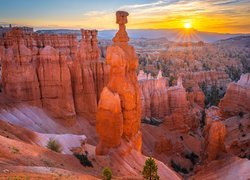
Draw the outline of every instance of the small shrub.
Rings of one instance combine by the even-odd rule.
[[[188,174],[189,173],[187,169],[186,168],[182,168],[181,166],[177,164],[172,160],[171,161],[171,165],[176,172],[180,172],[186,174]]]
[[[48,142],[46,147],[51,150],[59,153],[63,150],[62,149],[61,144],[56,141],[55,139],[51,138],[50,138]]]
[[[217,106],[220,100],[224,96],[225,92],[220,92],[220,88],[218,88],[218,87],[214,85],[210,88],[206,86],[205,82],[204,82],[200,84],[200,88],[201,88],[205,96],[205,105],[207,108],[213,106],[213,105]]]
[[[199,158],[200,157],[193,152],[190,153],[185,155],[185,158],[189,159],[192,163],[194,166],[196,164],[199,159]]]
[[[92,162],[88,159],[88,153],[89,152],[85,151],[85,155],[81,154],[74,154],[75,157],[79,160],[82,165],[86,167],[86,166],[89,167],[93,167],[93,166]]]
[[[19,153],[19,149],[15,147],[12,147],[11,150],[12,153],[15,154]]]
[[[187,87],[186,90],[186,91],[190,93],[191,92],[193,92],[193,88],[190,86],[191,87]]]
[[[145,165],[144,165],[142,174],[143,174],[144,179],[149,180],[159,180],[159,177],[157,173],[158,168],[153,158],[149,157],[151,158],[149,158],[145,161]]]
[[[200,123],[200,127],[203,129],[205,125],[206,114],[204,110],[202,112],[202,117]]]
[[[106,167],[103,169],[103,170],[102,174],[104,178],[104,180],[111,180],[112,176],[112,172],[110,168]]]
[[[240,78],[241,74],[241,70],[236,68],[237,67],[232,66],[228,66],[227,64],[225,72],[229,75],[230,79],[234,81],[238,81]]]
[[[174,81],[175,83],[176,79],[174,76],[170,76],[169,82],[169,86],[174,86]]]
[[[244,114],[241,110],[239,113],[239,117],[241,118],[245,115]]]

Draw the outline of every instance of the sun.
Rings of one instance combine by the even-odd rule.
[[[188,29],[192,28],[192,24],[188,22],[187,22],[185,23],[184,24],[184,28]]]

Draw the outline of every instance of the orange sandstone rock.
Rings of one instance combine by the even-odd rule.
[[[101,90],[107,84],[108,74],[108,66],[105,66],[103,62],[98,62],[99,54],[99,49],[97,45],[97,31],[82,30],[82,39],[78,49],[76,35],[65,35],[41,34],[30,32],[26,32],[19,28],[13,28],[8,32],[6,32],[0,40],[0,50],[2,65],[2,82],[4,94],[15,100],[29,102],[33,104],[42,106],[52,112],[53,115],[60,118],[72,119],[78,113],[86,113],[95,114],[97,109],[97,104]]]
[[[169,114],[169,106],[167,89],[168,87],[167,79],[162,77],[160,77],[156,79],[143,79],[139,80],[139,86],[141,95],[142,107],[142,118],[149,117],[153,117],[158,119],[162,119],[167,115]],[[140,79],[140,75],[139,74],[138,79]]]
[[[98,133],[100,137],[100,141],[97,147],[96,152],[98,154],[103,154],[107,153],[106,150],[102,153],[100,152],[107,147],[110,148],[117,147],[120,140],[120,136],[118,137],[122,126],[121,137],[128,139],[132,144],[135,149],[140,150],[141,146],[140,120],[141,116],[141,105],[139,93],[139,89],[136,75],[135,71],[138,65],[138,60],[133,47],[127,44],[128,38],[126,31],[125,24],[127,23],[127,19],[128,13],[119,11],[116,13],[117,17],[117,22],[119,25],[119,30],[113,40],[114,41],[113,45],[108,47],[107,52],[106,61],[110,66],[110,75],[108,84],[101,93],[101,97],[98,104],[97,121],[96,127]],[[111,92],[118,95],[121,103],[112,104],[112,109],[108,108],[103,108],[110,105],[110,100],[108,97]],[[107,129],[113,129],[111,134],[115,134],[111,139],[103,133],[101,133]],[[114,117],[115,112],[120,112],[114,109],[121,110],[123,121],[120,117]],[[108,123],[104,127],[103,124],[108,120],[106,119],[110,119]],[[111,99],[117,99],[116,97]]]
[[[227,132],[226,129],[225,125],[220,121],[213,121],[213,122],[206,126],[205,129],[205,151],[207,160],[210,161],[214,160],[218,157],[219,153],[225,151],[225,140]]]
[[[220,100],[219,106],[223,115],[226,117],[237,115],[241,112],[242,113],[249,113],[250,111],[250,73],[248,73],[243,75],[242,75],[240,79],[237,83],[233,82],[229,84],[228,88],[224,97],[221,101]]]

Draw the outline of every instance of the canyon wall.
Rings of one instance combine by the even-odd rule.
[[[157,78],[153,78],[143,73],[143,71],[140,71],[140,72],[137,78],[138,78],[139,86],[141,95],[142,107],[142,118],[151,117],[153,117],[158,119],[162,119],[169,113],[168,96],[167,92],[168,84],[168,80],[165,78],[161,76],[161,71],[159,71]]]
[[[247,74],[243,74],[238,82],[231,82],[228,86],[225,96],[221,99],[218,107],[213,106],[206,110],[204,135],[205,137],[205,158],[209,161],[216,159],[219,154],[223,152],[229,152],[240,157],[248,157],[249,152],[248,148],[249,144],[248,138],[249,130],[250,96],[250,75],[248,72]]]
[[[225,95],[221,100],[219,104],[219,106],[223,115],[226,117],[234,116],[235,115],[239,115],[240,113],[244,114],[245,113],[249,113],[250,111],[250,73],[246,73],[248,74],[243,74],[240,79],[237,83],[233,82],[229,84],[227,91]]]
[[[210,70],[212,71],[205,71],[182,73],[183,81],[183,86],[186,87],[191,87],[195,85],[193,84],[197,84],[201,85],[203,82],[207,85],[206,86],[210,87],[214,85],[214,86],[226,88],[230,81],[229,75],[224,72],[226,71],[216,71]]]
[[[97,31],[81,30],[82,34],[82,38],[78,46],[76,35],[57,35],[39,34],[32,32],[27,32],[17,28],[12,28],[12,30],[4,34],[0,39],[2,70],[2,82],[4,94],[13,99],[19,101],[26,102],[43,107],[51,111],[55,117],[69,119],[74,119],[75,113],[96,113],[97,107],[97,102],[101,90],[107,82],[108,76],[108,67],[99,59],[100,53],[98,46],[97,35]]]

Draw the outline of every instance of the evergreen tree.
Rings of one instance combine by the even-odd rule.
[[[112,176],[112,172],[110,168],[106,167],[103,169],[103,174],[104,180],[111,180]]]
[[[145,164],[143,170],[143,175],[144,179],[149,180],[159,180],[159,177],[157,173],[158,168],[153,158],[149,157],[145,162]]]

